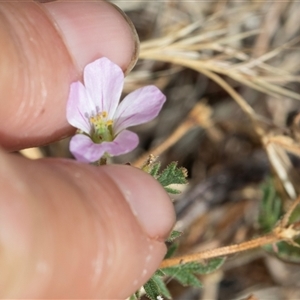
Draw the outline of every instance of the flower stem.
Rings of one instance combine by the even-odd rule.
[[[106,165],[107,163],[107,158],[106,157],[102,157],[101,159],[100,157],[99,164],[100,165]]]
[[[106,165],[107,163],[107,158],[108,157],[104,156],[102,157],[98,160],[91,164],[97,166]]]

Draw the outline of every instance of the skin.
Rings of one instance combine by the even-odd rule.
[[[120,11],[108,3],[91,1],[81,2],[76,1],[43,3],[10,1],[0,3],[0,141],[1,145],[0,156],[0,298],[79,298],[124,299],[130,295],[145,282],[158,267],[166,251],[163,240],[167,237],[175,221],[174,210],[169,198],[159,184],[147,174],[130,166],[112,166],[96,167],[65,159],[44,159],[32,161],[8,152],[52,142],[70,134],[75,131],[66,122],[65,111],[70,83],[81,78],[84,65],[104,55],[121,66],[124,72],[128,72],[136,61],[138,44],[134,30]]]

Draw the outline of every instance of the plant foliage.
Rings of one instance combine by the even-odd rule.
[[[160,269],[156,272],[148,282],[144,285],[144,289],[146,294],[148,298],[152,300],[156,300],[160,297],[163,297],[167,299],[172,299],[171,295],[164,281],[167,277],[170,281],[170,279],[174,279],[184,286],[191,286],[199,288],[202,288],[202,284],[198,277],[200,275],[208,274],[214,271],[220,267],[224,263],[224,258],[216,258],[211,260],[204,264],[201,264],[197,262],[192,262],[166,268]]]
[[[261,230],[265,233],[272,231],[278,221],[279,221],[283,214],[283,202],[276,190],[273,181],[270,177],[262,186],[263,195],[262,200],[260,206],[260,211],[258,221]],[[275,244],[267,245],[262,247],[267,251],[275,255],[280,259],[290,262],[299,263],[300,261],[300,253],[299,248],[284,241],[282,241]],[[290,219],[291,222],[299,221],[300,211],[299,207],[294,210]],[[300,245],[300,238],[296,238],[294,242]]]
[[[153,157],[150,156],[148,160],[142,168],[145,171],[154,177],[164,188],[168,193],[173,194],[179,194],[180,192],[181,191],[173,187],[173,185],[183,184],[187,184],[187,171],[185,168],[177,166],[177,162],[173,162],[171,163],[164,169],[160,172],[161,163],[159,162],[155,162]]]
[[[197,275],[204,275],[213,272],[223,264],[224,260],[223,258],[216,258],[202,264],[195,262],[191,262],[157,270],[153,276],[149,280],[141,289],[131,296],[130,300],[135,300],[139,299],[143,292],[144,292],[149,299],[153,300],[166,299],[170,299],[172,298],[165,282],[167,280],[175,279],[184,286],[193,286],[199,288],[203,287]],[[169,194],[179,194],[180,190],[176,188],[176,185],[187,184],[187,171],[185,168],[177,166],[177,162],[173,162],[160,172],[161,162],[156,162],[154,156],[150,154],[149,158],[142,168],[146,172],[155,178],[164,188]],[[166,242],[170,243],[165,259],[172,257],[177,249],[177,244],[173,243],[182,233],[175,230],[171,232],[171,233]]]

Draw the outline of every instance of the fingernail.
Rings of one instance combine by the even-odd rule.
[[[137,32],[133,23],[129,17],[116,5],[113,3],[109,2],[123,17],[131,29],[132,36],[134,43],[134,47],[132,57],[130,62],[124,73],[125,73],[126,76],[134,67],[137,61],[139,56],[140,46],[140,41]]]
[[[168,195],[157,181],[148,174],[136,168],[129,166],[114,166],[112,165],[103,167],[103,169],[116,184],[120,190],[131,209],[132,213],[137,219],[146,234],[152,238],[161,241],[167,238],[175,222],[175,214],[173,205]]]

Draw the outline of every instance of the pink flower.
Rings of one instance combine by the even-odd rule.
[[[117,156],[132,151],[138,144],[138,135],[126,129],[128,127],[144,123],[149,121],[156,117],[161,109],[166,99],[159,89],[154,86],[146,86],[135,91],[126,96],[119,105],[119,101],[123,87],[124,79],[124,75],[120,67],[116,65],[106,58],[101,58],[87,65],[84,70],[84,85],[78,81],[71,84],[70,92],[67,107],[67,120],[73,126],[79,129],[74,137],[70,140],[70,150],[76,159],[83,162],[93,162],[97,161],[104,155]]]

